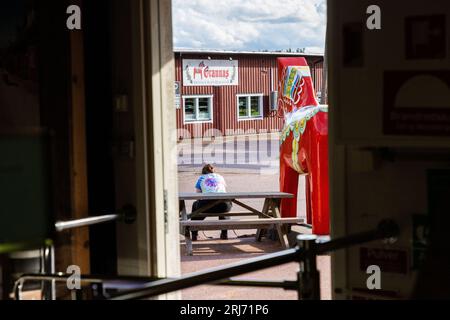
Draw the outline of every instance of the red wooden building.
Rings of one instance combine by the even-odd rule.
[[[278,115],[276,108],[277,74],[277,57],[296,56],[305,57],[310,66],[316,91],[320,94],[322,85],[323,55],[313,54],[270,52],[238,52],[216,51],[175,51],[176,73],[176,99],[178,138],[261,133],[279,131],[282,126],[282,120]]]

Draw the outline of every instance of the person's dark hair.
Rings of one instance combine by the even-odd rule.
[[[202,174],[207,174],[214,173],[214,169],[215,170],[213,166],[210,164],[208,164],[204,166],[202,170]]]

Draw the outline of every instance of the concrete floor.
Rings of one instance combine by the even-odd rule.
[[[185,249],[184,237],[180,235],[181,255],[181,266],[183,274],[223,265],[277,251],[282,250],[281,245],[277,242],[264,238],[261,242],[256,242],[254,236],[257,230],[229,230],[229,240],[219,240],[220,231],[209,231],[199,232],[199,239],[193,244],[194,256],[186,256]],[[256,162],[250,166],[246,163],[217,164],[218,172],[222,174],[226,180],[228,186],[227,191],[232,192],[278,191],[279,189],[277,161],[272,161],[269,170],[264,162],[259,168]],[[297,299],[297,293],[293,291],[286,291],[281,289],[219,286],[203,285],[182,291],[182,298],[188,300],[291,300]],[[295,280],[299,265],[295,263],[289,263],[284,265],[255,272],[237,277],[248,279],[281,280]],[[179,165],[179,192],[194,192],[194,186],[202,166],[197,163],[192,165]],[[329,256],[320,256],[317,261],[319,270],[321,274],[321,289],[322,299],[331,299],[331,285],[330,262]],[[302,177],[299,184],[298,211],[300,217],[305,216],[305,203],[304,180]],[[244,202],[257,208],[262,208],[263,200],[258,199],[254,200],[249,199]],[[243,154],[254,152],[256,150],[246,150],[245,144],[236,144],[241,145],[241,149],[236,149],[232,152]],[[187,207],[189,212],[192,202],[188,202]],[[274,154],[273,147],[270,155],[273,160]],[[242,209],[234,206],[233,210],[241,211]],[[277,138],[272,137],[274,146]],[[218,146],[220,151],[221,142],[217,142]],[[238,157],[245,161],[246,157]],[[230,157],[229,153],[225,157]]]

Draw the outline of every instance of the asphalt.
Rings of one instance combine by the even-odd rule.
[[[279,134],[264,134],[258,135],[226,137],[184,140],[178,144],[178,168],[179,172],[198,172],[204,164],[210,163],[220,168],[222,172],[233,173],[246,173],[263,174],[278,173],[279,159]]]

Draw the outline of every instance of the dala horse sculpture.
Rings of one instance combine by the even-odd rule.
[[[283,199],[281,203],[281,216],[286,217],[297,217],[297,199],[299,175],[307,174],[306,183],[306,198],[307,220],[313,227],[313,233],[319,235],[329,235],[329,193],[328,170],[328,106],[319,104],[315,92],[309,67],[305,58],[278,58],[278,67],[279,80],[278,89],[278,110],[284,114],[284,125],[281,136],[280,159],[280,191],[294,194],[294,199]]]

